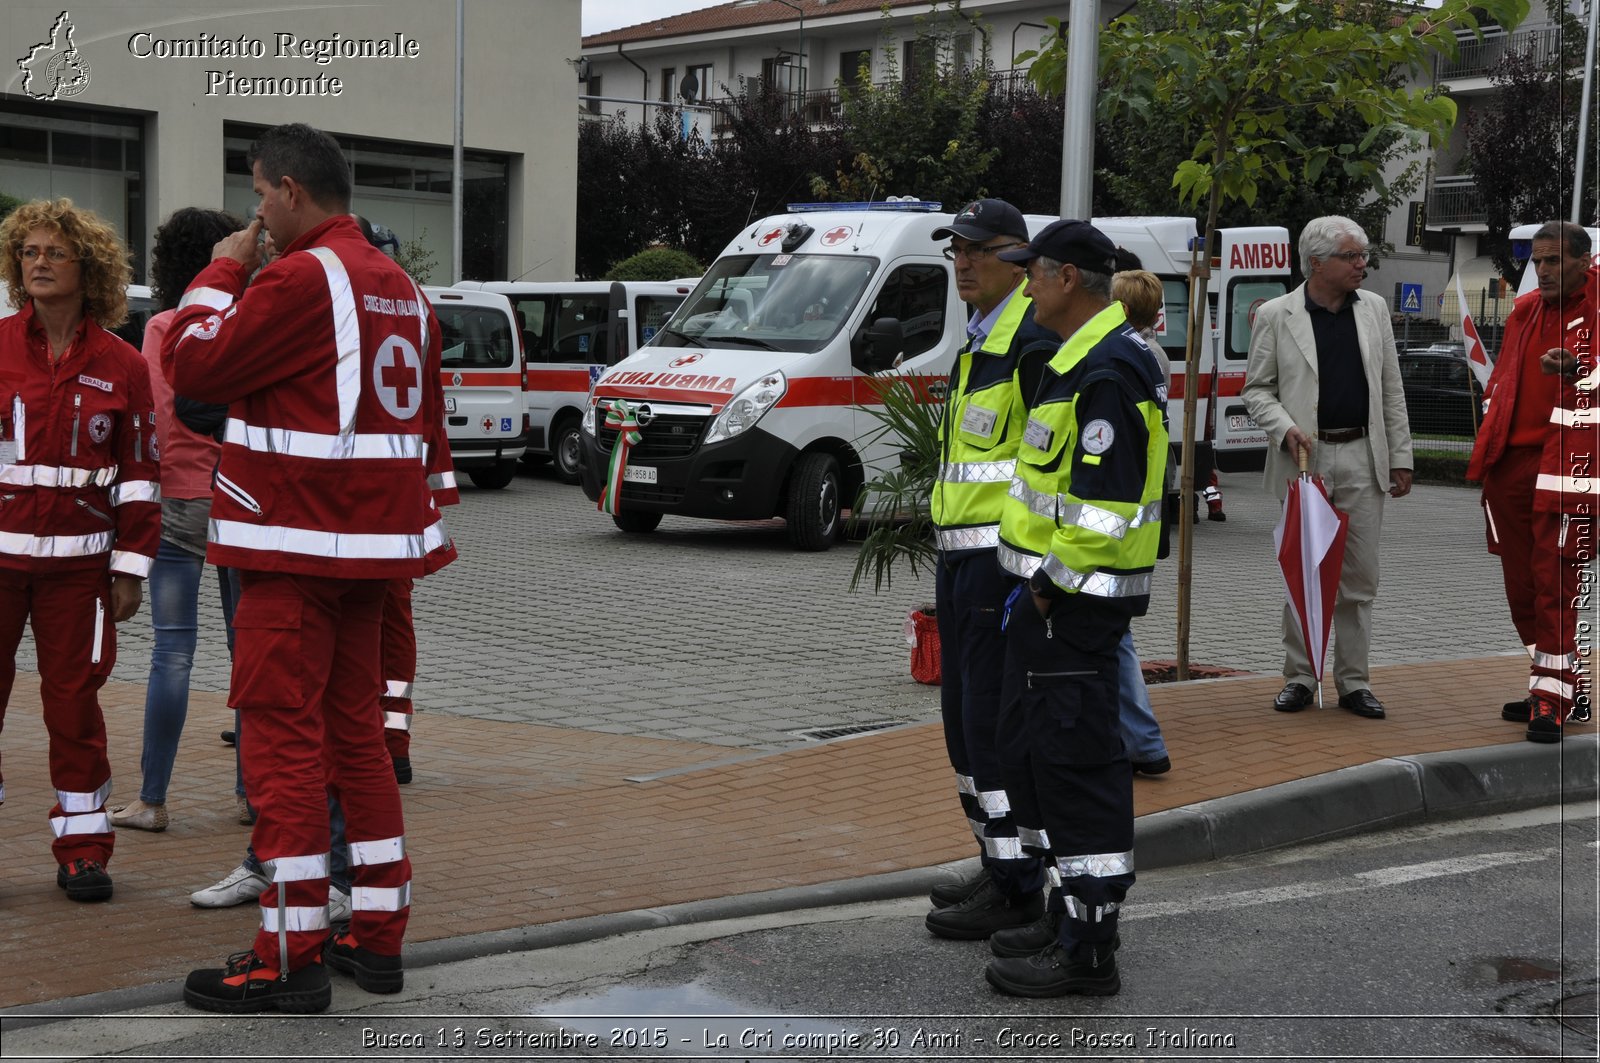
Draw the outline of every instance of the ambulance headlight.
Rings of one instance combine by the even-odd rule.
[[[597,403],[591,402],[585,406],[581,421],[581,428],[584,433],[591,436],[595,435],[597,422]]]
[[[783,372],[775,371],[764,376],[746,388],[727,404],[712,422],[705,439],[707,444],[732,438],[756,424],[764,414],[776,404],[786,392],[787,382]]]

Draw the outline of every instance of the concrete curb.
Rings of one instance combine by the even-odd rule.
[[[1600,734],[1570,737],[1556,746],[1521,743],[1386,759],[1140,817],[1135,826],[1138,867],[1152,869],[1228,858],[1288,845],[1311,843],[1420,821],[1453,819],[1591,798],[1600,782]],[[405,950],[408,971],[487,956],[550,948],[650,929],[916,896],[974,870],[976,858],[945,865],[511,929],[414,944]],[[179,1002],[183,983],[171,981],[5,1009],[0,1014],[8,1027],[19,1028],[86,1015],[104,1015]]]

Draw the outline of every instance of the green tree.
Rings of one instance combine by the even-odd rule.
[[[1456,118],[1455,102],[1428,89],[1395,82],[1395,72],[1421,73],[1436,53],[1457,54],[1459,30],[1476,34],[1481,15],[1508,29],[1525,18],[1529,0],[1444,0],[1434,9],[1394,7],[1376,0],[1174,0],[1172,28],[1151,33],[1137,17],[1121,16],[1100,33],[1100,113],[1107,121],[1155,121],[1159,116],[1186,115],[1194,142],[1170,178],[1181,201],[1204,206],[1203,236],[1211,244],[1225,202],[1254,205],[1270,180],[1314,182],[1331,166],[1381,182],[1381,164],[1372,151],[1380,136],[1394,133],[1419,146],[1425,137],[1444,140]],[[1188,614],[1192,534],[1190,506],[1180,507],[1178,654],[1179,678],[1188,678]],[[1193,433],[1200,335],[1197,329],[1190,338],[1186,372],[1183,498],[1193,491]],[[1058,93],[1065,85],[1066,49],[1058,37],[1036,55],[1032,70],[1036,83]],[[1360,136],[1335,144],[1309,142],[1299,133],[1301,119],[1331,123],[1353,115]],[[1203,256],[1195,265],[1194,304],[1204,306],[1208,264]]]
[[[665,247],[652,247],[631,256],[613,265],[603,279],[627,281],[662,281],[699,276],[704,272],[704,268],[695,257],[681,250]]]
[[[2,220],[18,207],[24,204],[25,200],[19,199],[0,190],[0,220]]]

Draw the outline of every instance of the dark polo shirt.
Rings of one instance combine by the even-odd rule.
[[[1353,291],[1338,310],[1330,311],[1315,302],[1306,290],[1305,305],[1315,336],[1319,385],[1318,428],[1323,431],[1368,427],[1369,393],[1358,337],[1354,307],[1361,294]]]

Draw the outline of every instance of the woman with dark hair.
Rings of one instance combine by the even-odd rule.
[[[111,811],[113,826],[152,831],[164,831],[169,823],[166,798],[178,744],[186,720],[190,680],[197,639],[197,604],[204,563],[211,499],[211,481],[221,444],[211,437],[192,430],[175,416],[173,392],[160,370],[160,349],[180,298],[194,276],[210,262],[215,243],[245,226],[240,218],[222,211],[189,207],[174,212],[156,232],[152,258],[153,289],[160,311],[145,327],[143,346],[156,408],[156,441],[161,457],[161,536],[149,582],[154,639],[145,706],[141,785],[138,799]]]
[[[49,737],[49,766],[55,801],[49,815],[59,885],[73,901],[102,901],[111,898],[114,884],[106,870],[115,838],[104,804],[112,785],[99,692],[115,663],[115,625],[136,613],[157,547],[160,520],[157,454],[148,368],[134,349],[108,331],[125,319],[129,252],[113,227],[93,213],[61,199],[22,204],[0,224],[0,271],[17,314],[0,321],[0,724],[15,680],[15,654],[28,621],[36,644],[43,718]]]

